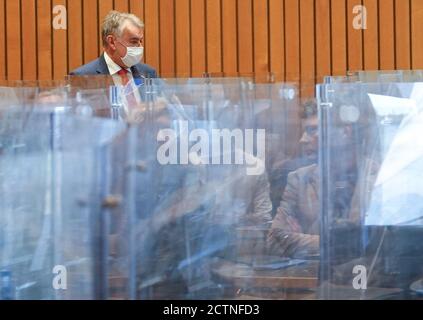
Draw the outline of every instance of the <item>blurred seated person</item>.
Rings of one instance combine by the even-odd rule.
[[[272,216],[276,216],[276,211],[279,206],[283,192],[286,186],[288,174],[302,167],[308,166],[317,163],[318,153],[318,124],[317,105],[315,100],[308,100],[303,104],[302,121],[303,134],[299,142],[299,148],[297,156],[279,161],[274,164],[270,176],[270,189],[273,208]]]
[[[231,150],[225,150],[220,154],[231,153],[246,156],[250,165],[220,164],[212,164],[215,156],[198,151],[193,151],[189,154],[191,162],[185,165],[158,165],[156,173],[144,185],[149,185],[160,198],[156,201],[149,196],[142,208],[150,207],[151,213],[138,226],[137,239],[140,265],[139,274],[139,293],[141,298],[166,298],[219,297],[219,292],[213,297],[213,289],[219,291],[217,286],[213,287],[211,278],[210,261],[217,257],[233,258],[241,253],[237,241],[238,229],[247,226],[270,226],[272,208],[269,196],[269,185],[267,175],[261,160],[233,147]],[[159,115],[160,124],[168,123],[161,128],[176,128],[184,124],[177,121],[174,112]],[[202,129],[202,133],[212,127],[218,127],[216,123],[192,120],[189,129]],[[248,175],[247,166],[252,170],[253,163],[258,170],[257,175]],[[171,137],[167,137],[159,147],[168,142]],[[161,138],[165,138],[166,132],[162,132]],[[169,188],[165,186],[172,183]]]
[[[140,84],[143,78],[154,78],[157,76],[156,72],[151,66],[141,63],[143,55],[144,49],[143,45],[144,41],[144,24],[138,17],[132,14],[115,11],[110,11],[103,21],[101,34],[104,48],[104,52],[99,58],[84,65],[71,72],[70,75],[82,76],[93,75],[111,75],[116,85],[126,85],[129,81],[134,80],[136,84]]]
[[[337,159],[331,165],[331,169],[325,179],[330,179],[330,193],[332,201],[331,205],[334,215],[331,219],[339,225],[344,224],[360,224],[364,208],[371,192],[378,167],[370,161],[368,155],[362,151],[367,147],[363,134],[364,129],[357,119],[349,120],[346,115],[345,119],[341,119],[332,127],[329,150],[332,159]],[[312,165],[300,168],[288,174],[287,184],[285,189],[268,237],[268,248],[273,254],[288,257],[300,257],[315,256],[319,254],[320,238],[320,210],[319,199],[320,169],[317,163]]]

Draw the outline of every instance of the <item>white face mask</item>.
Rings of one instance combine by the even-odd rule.
[[[122,58],[122,62],[129,68],[139,63],[140,63],[141,60],[143,56],[144,48],[142,47],[125,47],[127,48],[127,52],[125,56]]]

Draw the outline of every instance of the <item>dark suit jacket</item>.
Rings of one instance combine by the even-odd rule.
[[[80,76],[91,75],[109,75],[108,67],[103,53],[99,58],[84,65],[70,72],[70,75]],[[146,64],[141,64],[141,63],[131,67],[131,71],[134,79],[141,78],[156,78],[157,76],[156,70],[150,66]]]

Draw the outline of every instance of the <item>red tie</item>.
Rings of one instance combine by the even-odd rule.
[[[128,107],[130,107],[135,108],[137,105],[137,100],[134,94],[132,86],[131,85],[130,91],[129,93],[125,93],[126,98]],[[118,74],[121,78],[122,82],[122,86],[125,87],[130,81],[128,75],[129,72],[125,69],[122,69],[118,71]],[[126,91],[125,89],[124,93]]]
[[[120,76],[122,81],[122,85],[125,86],[127,85],[129,81],[128,72],[126,69],[122,69],[118,71],[118,75]]]

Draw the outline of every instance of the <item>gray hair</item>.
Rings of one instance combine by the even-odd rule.
[[[112,35],[122,36],[123,29],[125,22],[129,21],[134,25],[140,28],[144,28],[144,24],[136,15],[128,13],[123,13],[116,11],[110,11],[103,21],[102,26],[102,38],[103,44],[106,48],[108,44],[107,41],[107,36]]]

